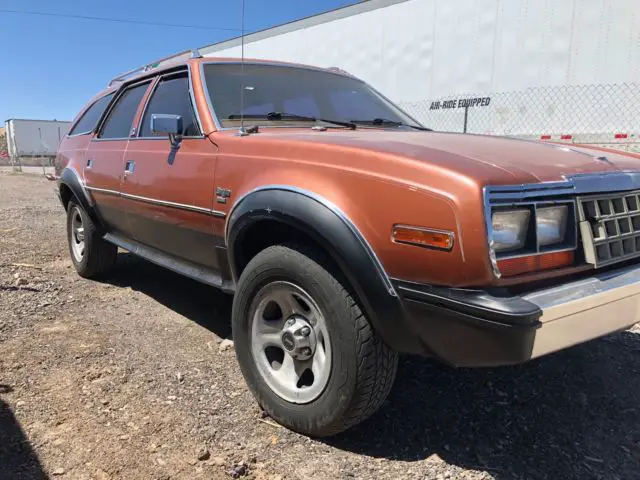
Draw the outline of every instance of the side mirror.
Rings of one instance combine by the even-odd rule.
[[[182,139],[183,131],[183,116],[170,114],[151,114],[151,129],[153,134],[164,135],[168,135],[172,147],[178,147]]]

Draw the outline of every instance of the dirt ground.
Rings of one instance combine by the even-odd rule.
[[[229,336],[230,297],[122,252],[114,275],[102,283],[78,278],[68,257],[64,213],[53,193],[53,184],[38,175],[0,173],[0,478],[140,479],[209,478],[303,479],[372,478],[405,479],[534,479],[640,479],[640,327],[620,333],[517,367],[477,370],[455,370],[422,358],[402,357],[394,389],[382,410],[367,422],[338,437],[319,441],[294,434],[264,419],[244,383],[232,349],[221,348],[220,340]]]

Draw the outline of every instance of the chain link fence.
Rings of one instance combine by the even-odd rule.
[[[424,125],[439,131],[518,136],[544,140],[605,145],[625,150],[640,151],[640,82],[619,84],[603,84],[529,88],[524,90],[477,95],[455,95],[417,102],[405,102],[400,105]]]

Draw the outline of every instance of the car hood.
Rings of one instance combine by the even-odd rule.
[[[448,133],[412,131],[405,132],[369,129],[362,129],[357,131],[331,130],[323,132],[271,132],[265,131],[264,135],[293,140],[323,144],[389,154],[393,157],[408,158],[438,166],[478,180],[491,181],[500,178],[502,182],[527,183],[562,180],[566,177],[579,174],[636,170],[640,170],[640,160],[628,156],[571,145],[563,145],[505,137]]]

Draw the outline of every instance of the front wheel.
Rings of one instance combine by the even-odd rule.
[[[397,354],[388,348],[377,335],[352,296],[338,280],[331,261],[317,248],[278,245],[267,248],[253,258],[242,273],[234,300],[232,320],[236,352],[241,369],[252,392],[264,410],[279,423],[298,432],[314,436],[329,436],[340,432],[366,419],[380,407],[391,389],[397,368]]]

